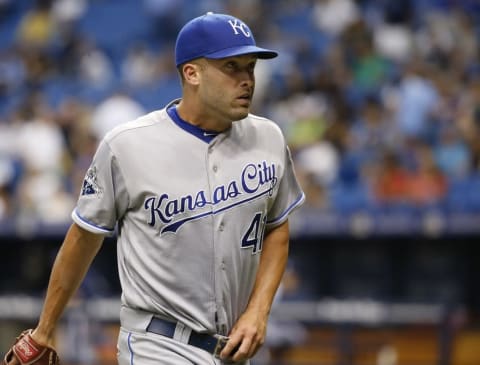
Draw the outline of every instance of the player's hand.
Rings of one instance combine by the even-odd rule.
[[[59,365],[60,361],[56,351],[50,344],[51,341],[46,340],[44,341],[50,345],[43,345],[41,341],[38,341],[35,337],[35,331],[31,330],[24,330],[17,338],[14,344],[7,352],[0,365]],[[42,337],[37,334],[37,338]]]
[[[267,317],[259,314],[259,313],[252,310],[250,311],[246,311],[239,319],[232,329],[229,335],[229,340],[220,354],[220,358],[224,360],[231,360],[235,362],[242,361],[252,358],[263,344],[265,339],[267,323]]]

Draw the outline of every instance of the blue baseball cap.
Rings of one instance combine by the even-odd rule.
[[[177,67],[186,62],[203,57],[213,59],[218,59],[247,54],[255,54],[261,59],[268,59],[276,57],[278,53],[272,50],[257,47],[253,34],[250,29],[244,22],[239,19],[229,15],[210,12],[206,14],[190,20],[180,31],[177,38],[175,48],[175,59]]]

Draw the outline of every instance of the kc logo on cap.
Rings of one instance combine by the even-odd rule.
[[[246,54],[255,54],[258,58],[265,59],[273,58],[279,55],[275,51],[263,48],[257,47],[255,41],[253,34],[247,24],[235,17],[225,14],[218,14],[210,12],[206,14],[193,19],[186,23],[179,33],[176,41],[175,50],[175,59],[177,67],[184,63],[201,57],[213,59],[218,59],[243,55]]]
[[[240,32],[242,32],[245,37],[250,37],[251,35],[251,33],[247,25],[239,20],[237,19],[233,20],[228,20],[228,22],[231,26],[237,36],[239,34],[238,30],[240,30]]]

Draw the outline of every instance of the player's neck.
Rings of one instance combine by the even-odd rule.
[[[222,121],[218,118],[213,117],[204,111],[204,110],[194,103],[189,102],[183,99],[182,99],[177,106],[177,112],[181,119],[189,123],[205,130],[220,132],[224,131],[231,127],[231,122],[227,120]]]

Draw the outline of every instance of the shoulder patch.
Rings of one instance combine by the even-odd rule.
[[[103,189],[98,185],[97,178],[97,171],[96,166],[93,166],[88,169],[85,177],[83,182],[81,195],[91,195],[93,194],[98,195],[102,193]]]

